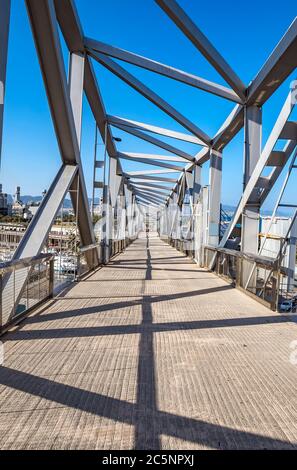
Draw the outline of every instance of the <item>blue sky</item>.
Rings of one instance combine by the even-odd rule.
[[[13,193],[16,185],[21,185],[23,194],[39,195],[44,188],[48,188],[61,163],[31,32],[23,0],[12,0],[12,16],[10,36],[1,179],[6,192]],[[153,0],[111,0],[107,2],[100,0],[76,0],[85,35],[140,54],[223,84],[223,80]],[[251,1],[245,5],[235,7],[234,1],[223,1],[201,2],[189,0],[179,0],[180,4],[208,37],[247,85],[252,80],[296,15],[296,1],[284,0],[281,4],[270,1]],[[215,134],[233,107],[232,103],[201,91],[123,63],[123,66],[211,136]],[[95,70],[108,113],[182,131],[185,130],[169,117],[101,66],[95,63]],[[242,188],[242,153],[243,131],[224,150],[223,171],[223,203],[236,205]],[[82,157],[88,191],[91,195],[92,168],[94,141],[94,120],[85,100],[82,139]],[[289,78],[263,108],[263,145],[267,138],[289,89],[289,84],[293,77]],[[135,152],[166,153],[129,135],[114,130],[114,134],[123,138],[118,150]],[[199,148],[179,142],[180,147],[194,154]],[[203,183],[207,184],[207,163],[203,171]],[[275,190],[267,202],[271,207],[275,194]],[[65,47],[62,42],[66,69],[67,57]],[[125,163],[123,169],[131,169],[133,165]],[[98,152],[102,154],[103,146],[98,145]]]

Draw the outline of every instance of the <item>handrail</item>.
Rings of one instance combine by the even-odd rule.
[[[97,243],[96,243],[89,245],[79,248],[78,254],[87,252],[88,251],[98,248],[99,249],[101,245]]]
[[[49,253],[43,253],[33,257],[29,257],[21,259],[13,260],[5,262],[1,262],[0,265],[0,274],[8,273],[17,270],[32,266],[39,263],[41,261],[45,260],[50,261],[54,259],[54,255]]]
[[[276,259],[274,258],[261,256],[257,254],[247,253],[239,251],[221,247],[216,247],[209,245],[204,245],[203,248],[212,251],[233,256],[239,258],[244,259],[248,261],[255,262],[259,265],[265,267],[279,269],[279,267]],[[280,267],[280,271],[282,274],[286,274],[288,270],[284,267]]]

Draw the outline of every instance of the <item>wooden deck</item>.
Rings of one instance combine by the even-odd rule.
[[[217,449],[297,449],[297,365],[290,364],[291,342],[297,339],[297,325],[286,317],[272,312],[210,273],[201,270],[187,258],[152,235],[147,239],[144,235],[107,266],[75,285],[62,296],[53,300],[40,312],[31,317],[4,337],[5,360],[0,370],[0,449],[7,449]]]

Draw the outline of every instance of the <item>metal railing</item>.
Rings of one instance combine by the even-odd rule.
[[[80,248],[77,257],[77,264],[76,279],[78,279],[97,267],[105,263],[106,257],[108,260],[114,256],[122,252],[133,240],[127,239],[120,239],[118,240],[110,240],[107,249],[104,242],[98,243],[84,247]],[[99,265],[96,264],[96,259],[99,259]]]
[[[219,276],[230,282],[236,287],[242,290],[275,311],[278,307],[280,294],[280,286],[287,275],[287,269],[280,266],[274,259],[245,253],[239,251],[209,246],[203,246],[202,266],[213,271]],[[249,275],[253,269],[253,276]]]
[[[2,263],[0,263],[0,330],[1,334],[5,331],[18,320],[27,315],[31,310],[52,297],[54,286],[54,256],[50,254],[41,254],[35,257]]]
[[[93,244],[79,249],[76,255],[71,256],[71,262],[63,266],[64,275],[68,269],[68,278],[65,274],[64,282],[61,285],[61,279],[55,271],[55,260],[56,256],[53,254],[41,254],[35,257],[0,263],[0,335],[7,331],[10,327],[17,323],[27,316],[33,309],[38,307],[54,296],[55,289],[60,289],[66,287],[66,285],[78,280],[104,263],[104,254],[105,248],[103,244]],[[111,258],[124,250],[135,239],[129,238],[118,240],[110,240],[109,249]]]
[[[77,264],[75,280],[79,280],[83,276],[88,273],[95,269],[103,263],[103,249],[102,245],[98,244],[94,244],[79,248],[77,255]],[[99,258],[99,264],[96,263]]]

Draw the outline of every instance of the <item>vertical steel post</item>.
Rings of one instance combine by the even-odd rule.
[[[78,252],[78,209],[76,212],[76,224],[75,241],[75,249],[76,255]],[[78,173],[76,178],[77,182],[76,192],[77,204],[77,209],[78,207],[79,201],[79,197],[80,181]],[[75,278],[75,274],[74,272],[74,276]]]
[[[70,97],[73,113],[78,144],[80,149],[81,145],[81,139],[82,117],[83,95],[84,78],[85,58],[84,54],[78,53],[70,53],[69,78],[69,83]]]
[[[54,294],[54,258],[52,258],[49,263],[49,297],[52,298]]]
[[[261,154],[262,138],[262,109],[256,106],[247,106],[244,111],[244,186],[244,190],[259,159]],[[257,254],[259,247],[259,241],[258,237],[259,233],[260,206],[258,189],[256,187],[249,201],[243,211],[242,217],[241,246],[241,250],[246,253]],[[245,285],[250,275],[250,268],[243,263],[242,276],[243,285]],[[255,272],[251,280],[251,285],[255,286],[255,281],[256,277]]]
[[[108,124],[106,120],[105,124],[104,141],[104,159],[103,184],[102,207],[102,218],[103,222],[102,227],[101,241],[102,249],[102,262],[105,263],[107,262],[107,236],[108,226],[109,220],[108,222],[109,202],[109,189],[106,183],[107,159],[107,144],[108,128]]]
[[[244,189],[245,188],[256,165],[261,155],[262,133],[262,110],[256,106],[245,107],[244,120]],[[241,237],[242,251],[254,254],[258,253],[259,214],[260,209],[257,191],[256,189],[251,200],[246,206],[243,212],[242,221],[242,235]]]
[[[97,123],[95,123],[95,135],[94,154],[94,159],[93,178],[92,197],[92,203],[91,210],[92,220],[94,224],[94,216],[95,196],[95,189],[96,171],[97,151],[98,128]]]
[[[10,22],[10,14],[11,0],[1,0],[0,3],[0,167],[1,165],[2,142],[3,128],[4,102],[5,95],[6,77],[7,60],[8,50],[9,28]]]
[[[3,275],[4,274],[0,273],[0,331],[2,330],[3,324],[3,307],[2,303],[3,285]]]
[[[209,203],[208,232],[208,244],[214,246],[218,246],[219,242],[220,213],[221,197],[222,173],[222,153],[211,148],[210,155],[209,180]]]
[[[202,188],[201,181],[202,176],[201,174],[202,170],[201,166],[196,164],[193,170],[193,196],[192,194],[193,207],[192,212],[193,210],[192,233],[192,244],[193,258],[199,263],[201,259],[201,234],[202,226],[198,227],[197,228],[197,224],[202,224],[202,218],[198,219],[198,203],[199,197],[201,193],[201,186]]]

